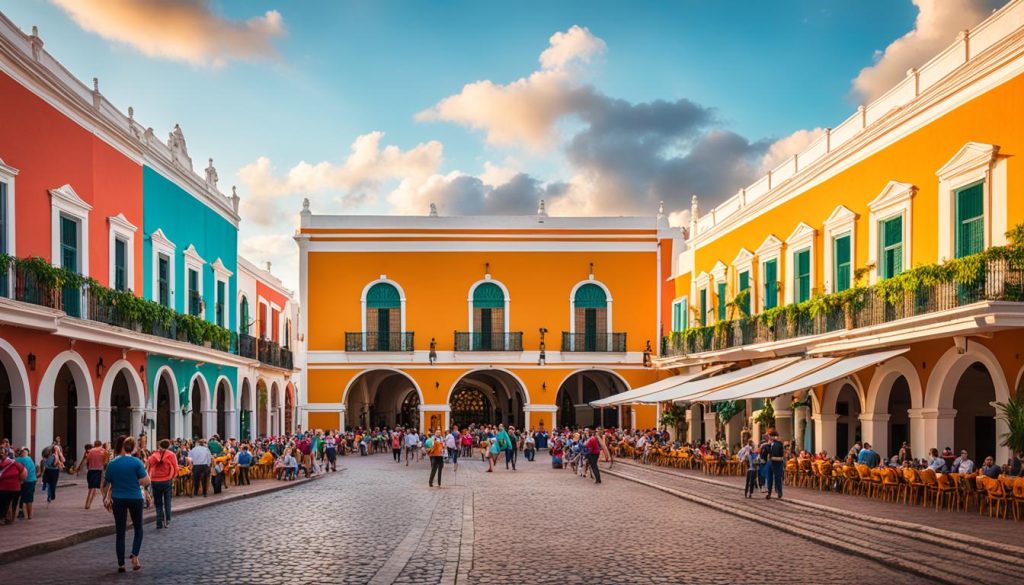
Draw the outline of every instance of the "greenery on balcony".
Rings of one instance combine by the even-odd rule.
[[[807,301],[776,307],[755,315],[747,315],[742,307],[749,306],[749,288],[727,304],[730,318],[708,326],[692,327],[663,338],[662,355],[677,355],[727,349],[755,343],[770,342],[882,324],[896,320],[959,307],[982,301],[1024,301],[1024,224],[1008,232],[1009,245],[990,248],[980,253],[939,264],[921,265],[870,286],[863,285],[868,270],[858,270],[855,286],[842,292],[815,296]]]
[[[120,291],[102,286],[94,279],[52,265],[41,257],[19,258],[8,255],[0,255],[0,277],[6,277],[13,270],[15,281],[13,299],[64,311],[64,291],[71,290],[78,292],[87,301],[88,319],[199,345],[208,346],[224,351],[233,351],[233,334],[229,330],[191,315],[177,313],[171,309],[153,301],[135,296],[131,291]]]

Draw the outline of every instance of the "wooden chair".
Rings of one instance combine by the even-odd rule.
[[[987,485],[984,480],[988,478],[980,474],[976,474],[973,482],[976,488],[979,516],[983,513],[984,508],[990,503],[987,497]]]
[[[937,473],[932,469],[928,468],[920,471],[920,476],[924,489],[924,496],[922,502],[922,506],[927,506],[930,499],[936,500],[935,508],[938,509],[937,501],[938,491],[938,486]]]
[[[916,504],[918,495],[924,496],[924,486],[921,480],[921,476],[917,470],[907,468],[903,470],[903,476],[907,487],[905,504]]]
[[[1013,482],[1012,494],[1013,502],[1013,507],[1015,520],[1020,520],[1024,512],[1024,477],[1017,477]]]
[[[845,476],[843,487],[843,492],[852,495],[857,495],[861,490],[861,477],[857,469],[853,466],[847,466],[849,465],[843,467]]]
[[[797,480],[800,487],[811,487],[814,479],[814,473],[812,467],[812,461],[806,458],[798,460],[798,465]]]
[[[1010,498],[1001,481],[983,475],[978,478],[984,486],[986,493],[986,506],[988,507],[989,517],[993,517],[993,507],[995,512],[995,517],[999,517],[1001,512],[1002,518],[1006,519],[1009,506],[1009,502]]]
[[[873,497],[881,482],[872,475],[872,470],[865,464],[857,464],[855,467],[860,479],[861,494]]]
[[[945,502],[945,506],[947,510],[955,509],[960,509],[960,494],[958,486],[954,481],[953,474],[942,474],[941,476],[937,476],[936,509]]]
[[[895,469],[887,468],[880,471],[881,482],[879,490],[881,498],[886,501],[896,501],[899,495],[901,484],[899,477]]]

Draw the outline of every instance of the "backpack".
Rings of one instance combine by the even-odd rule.
[[[425,440],[425,448],[428,450],[432,449],[434,444],[434,440],[433,437],[431,437]]]

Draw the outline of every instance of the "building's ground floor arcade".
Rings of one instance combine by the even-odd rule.
[[[595,409],[588,403],[653,381],[659,375],[655,370],[641,366],[578,366],[561,368],[516,365],[471,367],[463,366],[404,367],[400,365],[370,365],[360,368],[319,367],[313,363],[306,374],[310,400],[305,410],[308,428],[341,428],[414,427],[422,430],[457,426],[506,424],[520,428],[551,429],[557,426],[618,426],[621,418],[627,426],[652,429],[655,425],[655,407]]]
[[[958,346],[951,340],[936,340],[911,344],[907,353],[834,382],[792,395],[779,396],[771,401],[774,410],[775,428],[782,437],[809,451],[845,455],[855,443],[869,442],[878,453],[887,457],[897,453],[905,441],[916,458],[926,457],[930,448],[960,450],[965,448],[976,464],[993,455],[997,462],[1005,463],[1010,454],[999,438],[1008,431],[1006,421],[998,416],[997,403],[1006,402],[1014,392],[1024,396],[1024,354],[1019,350],[1024,343],[1024,333],[1006,331],[984,338],[969,338]],[[684,429],[689,441],[724,439],[732,446],[738,445],[745,432],[758,437],[766,430],[753,420],[764,405],[764,400],[741,401],[743,410],[723,425],[716,411],[716,405],[700,402],[689,403]]]

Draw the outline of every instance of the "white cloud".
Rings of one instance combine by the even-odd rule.
[[[297,209],[297,199],[301,196],[335,194],[343,207],[351,207],[376,198],[382,185],[387,182],[409,180],[418,185],[437,171],[443,162],[443,145],[437,141],[426,142],[404,151],[393,145],[382,146],[383,132],[376,131],[356,137],[351,146],[349,154],[340,164],[327,161],[312,163],[302,161],[292,167],[282,176],[276,173],[269,158],[261,157],[240,169],[238,175],[245,192],[241,201],[243,216],[260,225],[275,223],[280,215],[280,205],[289,200]]]
[[[798,130],[790,135],[777,140],[771,144],[762,159],[760,171],[764,173],[775,168],[786,160],[803,151],[812,143],[824,134],[824,129],[819,127],[812,130]]]
[[[239,254],[260,267],[264,267],[266,262],[270,260],[272,267],[272,273],[283,281],[286,287],[298,292],[298,248],[289,231],[284,233],[269,235],[257,235],[242,238],[239,243]]]
[[[575,62],[589,63],[594,57],[604,53],[607,47],[603,40],[593,35],[588,28],[574,25],[566,32],[556,32],[549,39],[549,47],[541,53],[539,60],[543,68],[552,70],[565,68]]]
[[[510,160],[500,166],[489,161],[485,161],[484,166],[484,171],[478,175],[485,185],[495,187],[506,183],[510,180],[517,174],[521,172],[516,164],[510,164]]]
[[[276,57],[272,40],[285,34],[284,19],[278,11],[271,10],[260,16],[241,21],[230,20],[215,14],[208,0],[50,0],[61,8],[82,28],[110,40],[132,46],[147,56],[183,61],[200,66],[221,66],[232,60],[246,60]]]
[[[555,143],[555,124],[561,118],[576,111],[590,99],[593,90],[580,86],[577,73],[571,66],[577,63],[588,63],[606,49],[604,41],[592,35],[588,29],[574,26],[567,31],[555,33],[549,40],[549,47],[540,55],[541,69],[508,84],[497,84],[489,80],[476,81],[465,85],[459,93],[445,98],[432,107],[417,114],[416,119],[422,121],[447,121],[485,132],[488,143],[504,146],[524,145],[536,150],[546,150]]]
[[[920,66],[954,41],[958,33],[980,22],[995,9],[1005,4],[1007,0],[912,0],[919,10],[914,29],[890,44],[880,53],[876,62],[872,65],[864,68],[853,81],[853,93],[863,101],[868,102],[882,95],[902,80],[909,69]]]

